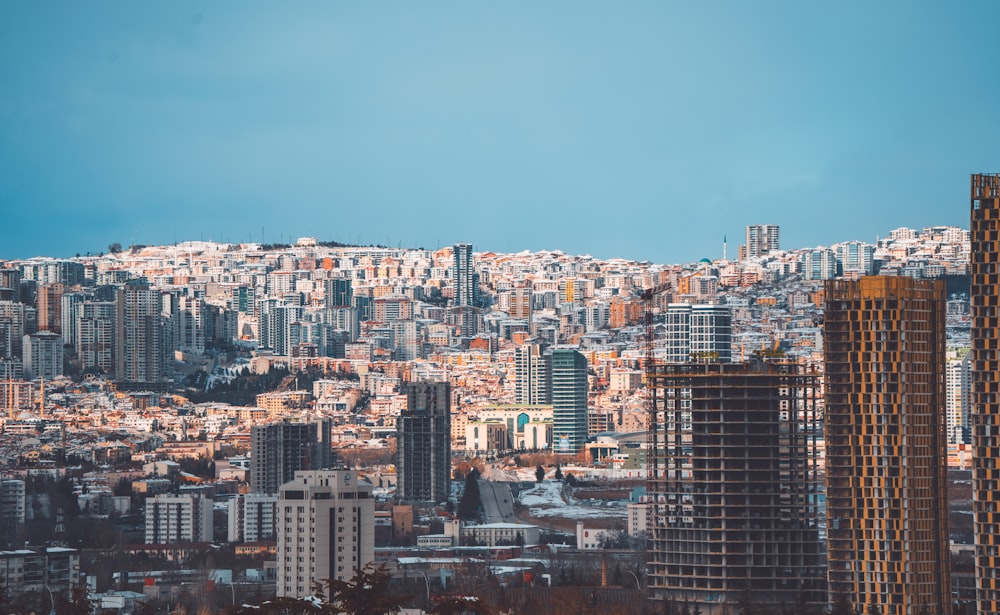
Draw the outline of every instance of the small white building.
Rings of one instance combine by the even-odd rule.
[[[582,522],[578,521],[576,525],[576,536],[577,548],[583,550],[595,550],[601,548],[601,544],[605,538],[609,536],[611,532],[604,529],[592,529],[586,528]]]
[[[639,503],[631,503],[627,505],[627,531],[630,537],[639,537],[646,534],[647,528],[647,517],[649,508],[649,504],[644,501]]]
[[[540,537],[540,528],[535,525],[507,523],[495,523],[486,525],[466,526],[461,529],[462,541],[483,546],[526,545],[535,545],[539,543]]]

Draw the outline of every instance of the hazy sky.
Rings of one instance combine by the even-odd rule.
[[[552,250],[673,263],[720,255],[724,234],[734,255],[747,223],[780,223],[784,248],[873,239],[899,226],[968,225],[969,174],[1000,171],[1000,2],[604,1],[434,2],[4,2],[0,10],[0,259],[106,251],[111,242],[149,244],[198,239],[272,241],[297,237],[433,248],[466,240],[482,251]]]

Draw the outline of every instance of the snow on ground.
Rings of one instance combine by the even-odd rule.
[[[551,517],[574,519],[616,518],[625,519],[627,515],[626,502],[620,501],[587,500],[579,501],[564,493],[562,482],[547,480],[519,493],[519,502],[529,508],[531,516],[540,518]]]

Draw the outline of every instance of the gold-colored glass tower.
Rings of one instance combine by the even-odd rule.
[[[971,176],[971,223],[970,300],[971,304],[972,380],[973,468],[975,555],[977,578],[977,614],[982,615],[1000,613],[1000,511],[1000,404],[1000,265],[1000,174],[977,174]]]
[[[951,589],[947,491],[946,427],[944,387],[945,323],[945,283],[899,277],[873,276],[854,281],[827,281],[824,338],[826,393],[825,417],[828,537],[828,578],[831,603],[845,602],[871,613],[876,605],[884,615],[950,614]]]

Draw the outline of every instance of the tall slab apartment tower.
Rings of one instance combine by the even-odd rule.
[[[945,282],[916,280],[905,277],[873,276],[854,281],[828,281],[825,286],[824,349],[826,388],[825,416],[829,594],[832,604],[844,601],[871,614],[876,606],[885,615],[951,614],[951,583],[947,491],[945,396]]]
[[[397,455],[398,493],[401,501],[442,502],[448,498],[450,491],[451,468],[450,411],[450,385],[446,382],[413,382],[407,386],[407,408],[402,411],[397,421]]]
[[[977,174],[971,176],[971,251],[970,274],[972,369],[972,418],[975,555],[977,578],[977,614],[984,615],[1000,613],[1000,470],[1000,352],[1000,174]]]

